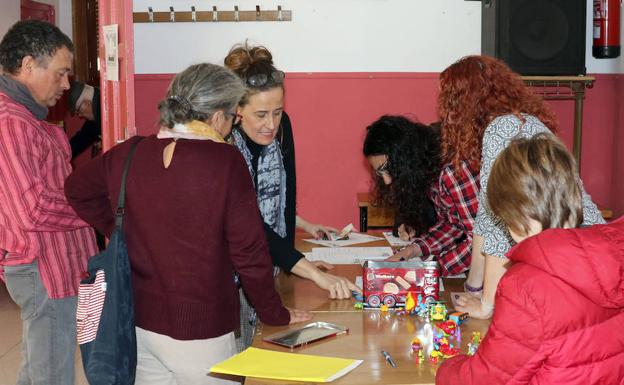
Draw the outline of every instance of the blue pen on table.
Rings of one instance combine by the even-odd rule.
[[[392,358],[389,353],[388,353],[384,350],[381,351],[381,352],[384,357],[389,364],[394,368],[398,367]]]

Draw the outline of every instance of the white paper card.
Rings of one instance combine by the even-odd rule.
[[[310,261],[323,261],[332,264],[362,264],[366,260],[370,260],[383,261],[393,254],[391,247],[337,247],[333,248],[329,247],[327,248],[313,248],[311,253],[307,253],[306,256]]]
[[[356,244],[365,243],[371,242],[379,240],[383,238],[373,236],[366,234],[352,232],[349,235],[349,239],[343,240],[324,240],[308,239],[304,239],[305,241],[316,244],[329,247],[339,247],[348,246]]]
[[[118,25],[116,24],[102,26],[105,46],[105,58],[106,80],[115,81],[119,81],[119,72],[118,49]]]

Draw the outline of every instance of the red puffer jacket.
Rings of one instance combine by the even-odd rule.
[[[624,384],[624,217],[612,223],[581,229],[555,229],[547,230],[520,243],[509,252],[508,257],[514,264],[500,281],[496,295],[494,316],[488,332],[475,356],[460,355],[443,362],[437,373],[436,384],[564,384],[568,385],[611,384]]]

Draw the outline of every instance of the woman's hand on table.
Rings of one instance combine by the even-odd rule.
[[[298,215],[296,218],[296,226],[302,229],[311,235],[316,239],[323,239],[321,238],[331,239],[330,235],[330,231],[336,233],[339,231],[332,227],[326,226],[319,224],[314,224],[307,221]]]
[[[333,299],[347,299],[352,297],[352,292],[361,293],[361,289],[356,286],[355,284],[343,277],[330,274],[325,272],[319,271],[319,273],[314,281],[320,287],[328,291],[329,293],[329,297]]]
[[[289,324],[293,324],[294,323],[307,321],[311,319],[313,314],[308,311],[290,308],[286,308],[289,312],[290,316],[290,320]]]
[[[391,262],[395,262],[404,261],[414,258],[420,257],[422,256],[422,252],[419,246],[415,244],[412,244],[400,249],[394,254],[386,259],[385,261]]]
[[[469,313],[470,317],[481,319],[488,319],[492,317],[493,310],[493,306],[484,303],[480,297],[473,295],[469,293],[456,293],[454,301],[456,305],[456,310],[461,312],[465,312]]]
[[[304,230],[310,234],[316,239],[331,239],[330,231],[336,233],[339,231],[332,227],[325,226],[320,224],[314,224],[308,223],[306,227],[303,227]]]

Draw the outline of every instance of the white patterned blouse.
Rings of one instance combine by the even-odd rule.
[[[519,138],[529,138],[544,132],[549,133],[550,131],[539,119],[531,115],[523,114],[525,120],[524,125],[518,117],[512,114],[498,116],[489,124],[484,133],[480,176],[481,184],[481,190],[479,194],[479,206],[475,223],[474,234],[483,236],[484,242],[482,249],[483,253],[503,258],[514,243],[505,226],[486,206],[486,199],[488,180],[493,164],[497,156],[508,146],[512,139]],[[581,182],[583,209],[584,225],[596,224],[605,222],[598,209],[584,189]]]

